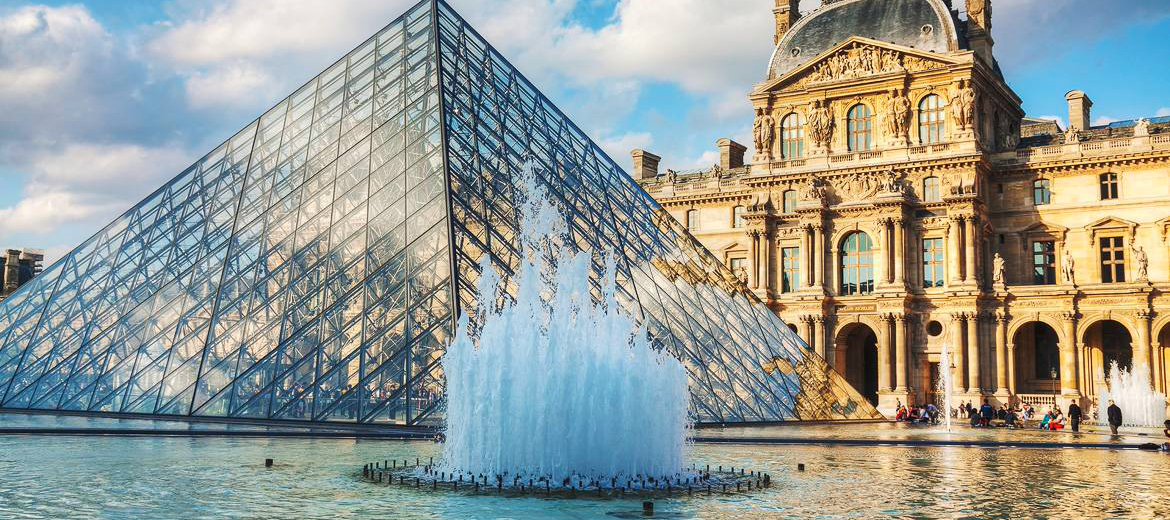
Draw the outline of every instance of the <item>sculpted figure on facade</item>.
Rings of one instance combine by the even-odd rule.
[[[1148,256],[1142,247],[1133,244],[1132,249],[1137,275],[1136,280],[1140,282],[1145,282],[1149,280],[1148,273]]]
[[[817,83],[851,79],[881,74],[908,71],[912,72],[940,67],[940,63],[914,56],[907,55],[891,49],[884,49],[856,42],[853,46],[843,49],[820,62],[803,78],[801,82]]]
[[[991,30],[992,6],[985,0],[967,0],[966,4],[968,17],[972,21],[984,29],[989,31]]]
[[[1075,277],[1075,261],[1068,247],[1064,248],[1062,263],[1062,274],[1065,282],[1074,285],[1076,284]]]
[[[775,119],[763,109],[759,109],[754,124],[754,142],[757,156],[770,160],[773,156],[772,151],[775,139]]]
[[[960,80],[958,88],[954,96],[952,104],[952,115],[959,130],[969,132],[974,130],[976,106],[978,97],[975,91],[968,82],[964,80]]]
[[[1064,144],[1075,144],[1079,143],[1080,135],[1078,131],[1074,128],[1070,127],[1064,134]]]
[[[993,263],[993,283],[997,285],[1002,285],[1006,283],[1005,275],[1006,267],[1006,261],[998,252],[994,254]]]
[[[885,171],[880,182],[879,190],[884,193],[903,195],[906,193],[906,187],[902,181],[903,175],[894,169]]]
[[[822,100],[814,100],[808,109],[807,126],[808,124],[808,132],[814,143],[816,148],[824,151],[828,151],[832,137],[834,124],[834,120],[826,101]]]
[[[908,141],[910,118],[912,110],[912,105],[904,90],[900,95],[898,89],[890,89],[890,100],[887,107],[886,119],[887,125],[886,130],[894,146],[903,145]]]
[[[1149,120],[1145,118],[1141,118],[1136,122],[1134,129],[1134,137],[1149,137]]]
[[[797,192],[798,200],[803,201],[811,201],[819,203],[823,205],[827,202],[828,194],[826,188],[827,183],[822,178],[814,176],[804,183]]]

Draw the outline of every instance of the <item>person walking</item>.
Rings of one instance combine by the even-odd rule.
[[[1110,426],[1111,432],[1114,436],[1118,435],[1118,429],[1121,425],[1123,420],[1122,411],[1115,403],[1113,400],[1109,400],[1109,406],[1107,410],[1108,422]]]
[[[1079,427],[1082,417],[1082,410],[1074,399],[1071,403],[1068,410],[1068,415],[1071,425],[1071,432],[1079,432]]]

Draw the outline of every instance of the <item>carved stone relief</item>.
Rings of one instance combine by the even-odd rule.
[[[854,43],[851,47],[845,48],[825,58],[813,67],[812,71],[795,84],[798,89],[813,84],[853,79],[887,73],[904,72],[914,72],[943,67],[941,62],[926,59],[889,49],[885,49],[862,43]]]

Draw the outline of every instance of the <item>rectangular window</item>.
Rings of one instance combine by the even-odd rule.
[[[729,265],[730,270],[737,276],[741,276],[747,272],[747,262],[746,258],[731,258]]]
[[[1117,173],[1105,173],[1100,176],[1100,192],[1101,200],[1114,200],[1119,197],[1118,178]]]
[[[699,214],[698,210],[688,210],[686,214],[686,218],[688,230],[693,233],[699,231]]]
[[[942,238],[928,238],[923,240],[923,287],[928,288],[943,287],[945,279],[944,251]]]
[[[737,206],[733,208],[733,228],[742,228],[746,225],[744,217],[745,213],[745,208],[742,206]]]
[[[1100,242],[1101,268],[1102,283],[1125,283],[1124,237],[1103,237]]]
[[[928,177],[923,180],[923,202],[936,202],[941,201],[940,182],[939,177]]]
[[[1033,257],[1033,285],[1052,285],[1056,284],[1056,253],[1054,241],[1034,241],[1032,249]]]
[[[786,247],[782,249],[782,292],[787,293],[794,292],[800,289],[800,275],[801,271],[800,266],[800,247]]]

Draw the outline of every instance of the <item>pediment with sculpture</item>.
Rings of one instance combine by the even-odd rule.
[[[955,59],[860,37],[852,37],[806,64],[779,78],[762,86],[761,91],[796,90],[825,84],[896,73],[909,73],[944,68],[959,62]]]

